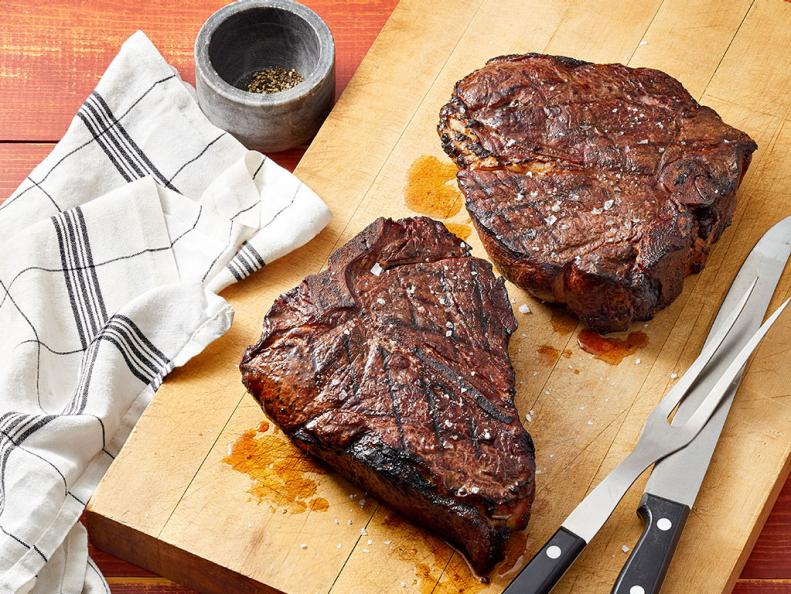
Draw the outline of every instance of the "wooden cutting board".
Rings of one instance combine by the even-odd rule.
[[[237,309],[233,328],[199,357],[168,377],[92,499],[86,516],[98,547],[204,592],[499,592],[576,504],[630,450],[650,409],[697,355],[722,298],[754,242],[774,222],[791,213],[791,69],[787,60],[791,39],[791,3],[775,0],[589,0],[482,0],[444,1],[402,0],[297,169],[297,174],[327,201],[335,217],[318,239],[223,294]],[[244,347],[258,337],[261,320],[274,298],[323,266],[328,255],[378,216],[400,217],[414,214],[404,202],[410,168],[419,157],[432,156],[446,164],[435,130],[438,110],[450,95],[454,82],[495,55],[533,51],[659,68],[680,79],[695,97],[716,109],[726,121],[748,132],[760,145],[740,191],[734,223],[716,246],[703,273],[687,279],[683,296],[647,324],[634,327],[648,336],[648,345],[612,366],[579,349],[577,321],[542,305],[509,283],[514,308],[527,303],[532,314],[515,313],[520,324],[510,346],[518,384],[517,404],[537,445],[538,489],[530,528],[511,539],[506,560],[493,572],[490,586],[475,581],[461,557],[435,537],[401,518],[345,481],[304,458],[270,423],[241,386],[237,365]],[[791,419],[791,316],[784,316],[761,346],[746,375],[662,591],[672,593],[729,591],[789,470]],[[607,593],[642,528],[634,513],[644,481],[640,481],[558,588],[557,592]],[[791,289],[791,274],[785,273],[771,306],[775,308]],[[469,223],[463,210],[447,220],[462,230]],[[486,257],[474,232],[469,239],[477,256]]]

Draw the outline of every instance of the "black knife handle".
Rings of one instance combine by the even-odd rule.
[[[504,591],[503,594],[548,594],[587,544],[583,539],[567,529],[561,527],[539,551]]]
[[[637,512],[644,522],[644,530],[632,553],[626,562],[612,590],[612,594],[658,594],[690,511],[689,506],[651,494],[646,494]]]

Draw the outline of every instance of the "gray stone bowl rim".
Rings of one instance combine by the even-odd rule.
[[[288,0],[239,0],[221,8],[211,15],[200,29],[195,45],[195,52],[196,69],[200,70],[205,82],[214,92],[240,104],[252,107],[265,106],[277,106],[291,103],[296,99],[312,95],[329,74],[334,65],[335,49],[334,42],[330,29],[318,14],[302,4]],[[319,44],[319,60],[316,66],[303,82],[288,90],[267,94],[246,92],[230,84],[217,73],[209,57],[209,48],[213,33],[230,17],[243,12],[261,8],[271,8],[283,10],[296,15],[304,20],[316,34]]]

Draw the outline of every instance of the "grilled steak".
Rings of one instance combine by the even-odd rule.
[[[466,198],[466,206],[488,253],[508,278],[542,300],[564,303],[595,331],[625,330],[633,319],[645,320],[679,296],[685,276],[702,268],[710,247],[730,222],[735,206],[735,193],[757,145],[745,134],[725,124],[712,109],[699,105],[677,80],[657,70],[587,63],[569,58],[532,54],[496,58],[457,83],[451,100],[441,109],[438,129],[444,150],[459,166],[458,182]]]
[[[430,528],[464,553],[475,571],[484,574],[499,560],[509,531],[526,527],[534,492],[534,446],[514,407],[514,376],[508,353],[508,341],[516,326],[502,278],[495,278],[489,262],[469,256],[469,248],[437,222],[424,217],[397,221],[378,219],[330,257],[328,267],[277,299],[266,316],[261,340],[247,350],[240,365],[244,384],[268,414],[297,444],[418,524]]]

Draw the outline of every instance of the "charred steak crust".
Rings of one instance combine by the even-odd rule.
[[[631,321],[650,319],[656,311],[672,302],[681,291],[684,277],[703,268],[709,249],[732,219],[738,186],[757,146],[745,133],[723,123],[715,111],[696,102],[677,80],[660,71],[614,64],[600,65],[563,57],[529,54],[497,57],[456,84],[451,100],[441,109],[438,130],[444,151],[459,165],[458,183],[466,198],[466,206],[487,251],[508,278],[543,300],[563,303],[593,329],[604,332],[627,329]]]
[[[501,558],[508,533],[526,527],[534,494],[534,446],[514,406],[514,376],[507,345],[516,325],[502,278],[495,278],[490,263],[470,256],[468,247],[436,221],[423,217],[399,220],[378,219],[330,257],[328,267],[277,299],[265,318],[261,340],[246,351],[240,366],[245,386],[274,421],[300,446],[420,525],[432,529],[465,554],[475,572],[486,573]]]

